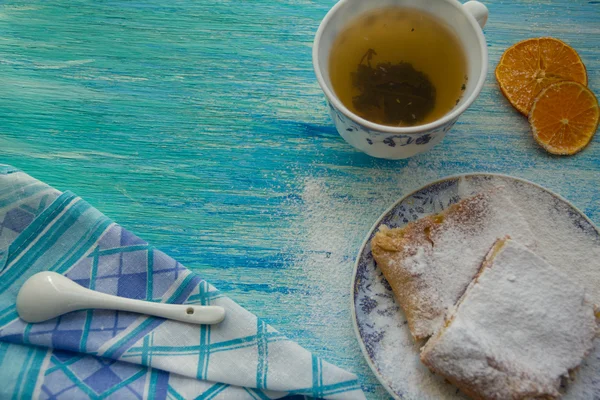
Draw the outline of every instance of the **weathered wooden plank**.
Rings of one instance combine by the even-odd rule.
[[[365,363],[354,338],[349,311],[352,263],[362,239],[378,215],[401,195],[441,176],[476,171],[500,172],[527,178],[564,195],[600,224],[600,138],[580,154],[569,158],[552,157],[539,150],[529,135],[526,121],[503,100],[493,77],[493,69],[503,50],[514,42],[531,36],[552,35],[567,41],[579,51],[588,69],[590,87],[600,94],[600,2],[587,0],[489,1],[490,19],[486,28],[490,54],[490,73],[483,93],[442,144],[430,152],[406,161],[376,160],[353,150],[337,135],[327,116],[323,98],[313,75],[310,52],[312,37],[332,1],[157,1],[8,1],[0,5],[0,162],[12,164],[61,189],[72,189],[117,221],[180,260],[303,345],[335,363],[358,373],[370,398],[387,398]]]

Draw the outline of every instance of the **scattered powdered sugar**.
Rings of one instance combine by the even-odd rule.
[[[392,175],[383,170],[380,174],[372,169],[365,173],[359,168],[339,167],[339,173],[354,175],[355,179],[351,189],[347,185],[347,179],[334,180],[329,176],[320,176],[317,166],[312,170],[303,168],[299,173],[308,174],[301,178],[302,190],[298,199],[291,199],[285,207],[295,218],[295,232],[291,233],[288,265],[285,272],[289,279],[298,279],[295,285],[306,288],[298,294],[298,302],[305,303],[296,325],[309,327],[314,337],[303,337],[293,338],[308,348],[316,350],[326,359],[336,357],[336,364],[354,372],[365,371],[360,377],[361,383],[373,382],[367,389],[381,397],[385,397],[385,390],[370,377],[368,368],[364,363],[360,370],[356,362],[362,358],[359,346],[354,333],[350,311],[352,274],[355,259],[366,234],[380,215],[404,194],[407,188],[416,188],[435,178],[435,164],[431,169],[431,173],[414,173],[418,166],[410,160],[407,167]],[[319,347],[310,348],[317,342]],[[340,356],[340,348],[344,350]]]
[[[471,283],[460,302],[453,312],[451,323],[428,341],[422,352],[423,361],[435,370],[460,386],[485,398],[560,397],[559,389],[562,378],[567,378],[570,370],[576,368],[590,351],[598,329],[592,304],[586,301],[583,287],[573,282],[565,272],[555,268],[524,246],[512,240],[508,240],[495,246],[477,280]]]
[[[600,236],[591,224],[567,203],[536,185],[501,176],[472,175],[460,180],[459,184],[442,185],[435,189],[421,191],[407,198],[389,214],[390,218],[383,221],[395,227],[403,226],[403,215],[411,214],[409,221],[442,211],[436,206],[440,198],[466,198],[475,194],[500,187],[527,223],[535,241],[534,251],[557,269],[566,273],[573,282],[584,287],[591,301],[600,305]],[[425,342],[414,342],[407,327],[406,318],[394,300],[381,272],[370,257],[370,246],[366,246],[361,254],[356,284],[355,310],[363,344],[379,374],[394,393],[406,400],[449,399],[467,399],[455,387],[444,380],[441,376],[431,373],[419,360],[419,349]],[[600,398],[600,380],[597,375],[600,370],[600,346],[597,339],[595,348],[576,371],[572,382],[568,385],[563,400]],[[415,212],[411,205],[422,201],[422,209]],[[516,272],[506,277],[518,282],[520,277]]]
[[[311,291],[320,292],[320,296],[310,296],[315,303],[307,317],[313,323],[327,326],[331,321],[330,315],[332,303],[340,303],[340,298],[349,298],[351,283],[351,273],[357,253],[366,233],[381,214],[402,195],[405,186],[414,187],[431,178],[426,176],[412,176],[408,173],[402,173],[391,182],[386,174],[380,177],[374,174],[355,184],[355,190],[362,195],[354,197],[342,181],[337,182],[317,176],[308,176],[303,179],[301,196],[298,203],[288,205],[291,209],[297,212],[297,230],[294,244],[303,251],[294,251],[294,259],[290,261],[290,269],[299,268]]]

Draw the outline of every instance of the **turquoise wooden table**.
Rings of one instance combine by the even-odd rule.
[[[490,51],[490,72],[482,94],[438,147],[423,155],[401,161],[376,160],[354,150],[339,137],[331,123],[311,66],[311,42],[319,23],[334,1],[188,1],[143,0],[131,1],[6,1],[0,7],[0,163],[11,164],[61,190],[71,189],[112,218],[193,269],[306,348],[359,375],[368,398],[388,398],[363,359],[352,328],[350,309],[350,284],[354,258],[363,239],[375,219],[400,196],[432,180],[452,174],[482,171],[505,173],[529,179],[563,195],[600,225],[600,136],[580,154],[566,158],[548,156],[533,143],[527,123],[502,97],[492,74],[499,57],[508,46],[527,37],[552,35],[569,43],[580,53],[587,67],[590,88],[600,94],[600,2],[587,0],[487,1],[491,16],[485,30]]]

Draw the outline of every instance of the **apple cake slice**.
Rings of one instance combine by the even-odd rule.
[[[579,366],[585,356],[591,351],[598,328],[594,307],[586,298],[583,287],[571,281],[567,274],[549,264],[529,249],[513,240],[506,238],[498,241],[489,252],[479,272],[450,314],[443,327],[423,346],[420,360],[433,371],[443,376],[472,398],[489,400],[550,399],[559,399],[561,381],[569,376],[569,372]]]

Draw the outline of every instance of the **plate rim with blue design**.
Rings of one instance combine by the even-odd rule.
[[[383,212],[368,231],[358,251],[353,268],[351,287],[351,313],[354,332],[364,358],[375,376],[381,384],[393,398],[399,400],[403,399],[402,395],[394,391],[386,376],[378,369],[376,361],[372,359],[368,351],[360,331],[356,309],[356,302],[360,292],[357,280],[357,275],[360,263],[363,259],[363,255],[365,248],[369,243],[374,234],[379,228],[402,203],[417,194],[435,186],[447,183],[458,182],[462,179],[476,178],[487,179],[506,179],[532,186],[541,190],[570,207],[578,216],[582,218],[594,229],[596,233],[600,238],[600,231],[596,225],[583,212],[567,199],[560,195],[540,185],[526,179],[498,173],[469,173],[452,175],[432,181],[404,195]],[[454,202],[460,200],[460,195],[458,195]],[[409,329],[405,325],[404,329]]]

